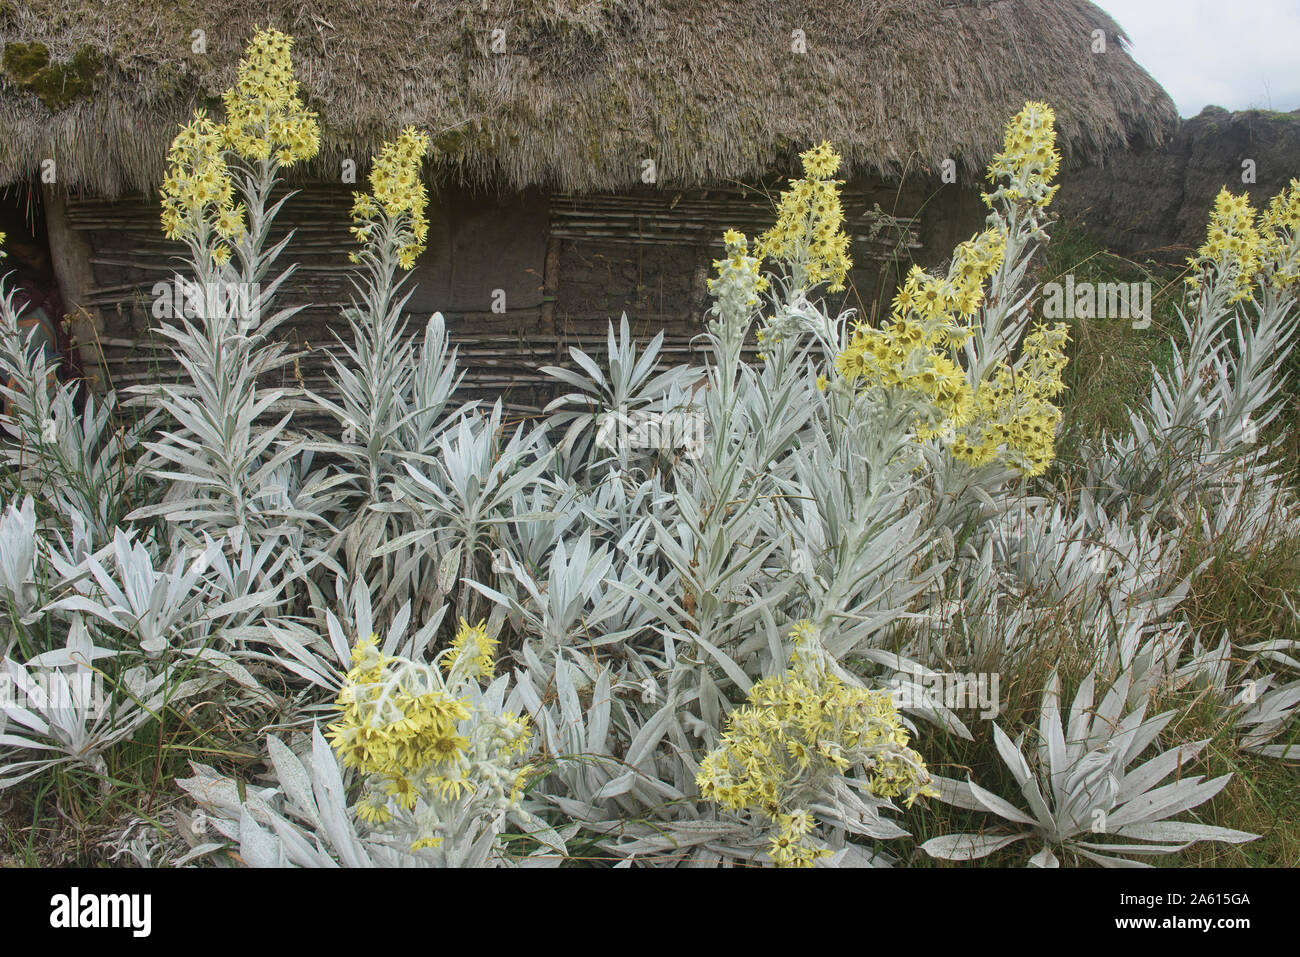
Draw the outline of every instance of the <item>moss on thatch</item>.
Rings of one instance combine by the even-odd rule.
[[[48,48],[42,42],[15,42],[5,43],[0,60],[4,73],[20,88],[34,93],[47,108],[56,112],[91,94],[100,59],[97,49],[89,46],[81,46],[66,63],[52,62]]]
[[[854,172],[887,175],[956,158],[972,183],[1000,143],[1002,126],[1027,99],[1046,99],[1056,108],[1066,160],[1090,160],[1136,142],[1160,142],[1173,130],[1177,115],[1166,93],[1127,55],[1116,23],[1087,0],[1012,0],[954,4],[947,0],[615,0],[372,0],[363,6],[341,0],[232,0],[162,4],[137,0],[16,0],[13,16],[0,19],[0,41],[46,47],[51,63],[68,63],[90,46],[102,56],[93,96],[49,100],[13,73],[0,79],[0,125],[9,141],[0,154],[0,184],[28,176],[45,156],[57,158],[63,183],[109,195],[156,185],[175,126],[231,83],[242,48],[258,26],[272,25],[296,36],[295,59],[305,96],[321,114],[324,146],[315,174],[333,177],[343,159],[363,160],[377,142],[410,123],[430,130],[442,147],[434,170],[443,179],[513,188],[538,185],[569,191],[619,190],[638,183],[644,158],[655,159],[661,186],[683,187],[750,178],[792,165],[796,151],[826,137],[838,145]],[[1095,29],[1110,36],[1107,53],[1091,52]],[[806,35],[807,53],[790,53],[794,30]],[[505,53],[493,53],[493,30],[505,30]],[[192,52],[199,29],[207,49]]]

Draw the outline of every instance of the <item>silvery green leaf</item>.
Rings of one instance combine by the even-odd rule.
[[[240,857],[246,865],[252,867],[279,867],[283,865],[283,850],[279,841],[273,836],[265,832],[245,808],[240,819]]]
[[[963,834],[947,835],[930,839],[920,846],[929,856],[948,860],[973,860],[983,858],[1011,844],[1032,836],[1032,831],[1013,834]]]
[[[1189,822],[1173,821],[1156,821],[1147,823],[1126,825],[1115,831],[1116,836],[1131,837],[1139,840],[1192,842],[1206,840],[1238,844],[1258,839],[1259,835],[1232,829]]]
[[[1039,826],[1039,822],[1002,799],[978,786],[975,782],[970,782],[969,787],[971,793],[980,806],[1012,822],[1034,826]],[[1049,821],[1046,826],[1051,826]]]
[[[994,724],[993,731],[996,747],[1005,764],[1011,772],[1039,823],[1045,826],[1054,826],[1054,818],[1021,752],[1011,741],[998,725]]]
[[[1265,756],[1283,760],[1300,760],[1300,745],[1267,745],[1265,746],[1256,746],[1249,749]]]
[[[1077,850],[1087,849],[1092,851],[1135,855],[1139,857],[1160,856],[1178,852],[1191,846],[1192,840],[1179,844],[1108,844],[1089,842],[1075,842],[1070,845]]]
[[[1147,863],[1124,858],[1105,855],[1078,848],[1077,853],[1103,867],[1110,868],[1149,868],[1153,866]]]
[[[314,826],[319,825],[319,818],[314,798],[312,794],[310,776],[295,754],[274,735],[268,735],[266,740],[267,748],[281,787],[290,803]]]
[[[199,844],[171,862],[173,866],[182,867],[200,858],[224,849],[226,844],[208,842]]]
[[[1031,857],[1027,863],[1027,866],[1042,868],[1060,868],[1060,862],[1048,847],[1044,846],[1039,852]]]
[[[960,781],[931,773],[931,781],[938,789],[940,793],[939,800],[956,807],[972,810],[981,810],[985,807],[974,795],[970,782]]]
[[[592,702],[588,717],[587,746],[593,753],[600,754],[607,753],[607,740],[612,700],[609,670],[602,670],[597,680],[592,693]]]
[[[451,593],[458,577],[461,563],[461,554],[462,546],[459,542],[442,558],[438,566],[437,581],[438,589],[444,593]]]
[[[1232,777],[1231,773],[1205,782],[1198,776],[1148,791],[1119,807],[1108,819],[1108,827],[1115,831],[1128,824],[1148,823],[1160,820],[1196,806],[1211,798],[1221,790]]]
[[[747,692],[752,684],[751,680],[732,658],[699,635],[689,634],[685,636],[692,642],[700,646],[721,666],[723,670],[740,691]]]
[[[1130,678],[1126,671],[1119,678],[1107,693],[1096,711],[1089,743],[1089,748],[1095,748],[1101,745],[1107,737],[1113,735],[1120,722],[1122,711],[1127,701]]]
[[[1060,807],[1065,800],[1064,784],[1069,762],[1059,708],[1059,679],[1057,673],[1053,671],[1045,688],[1039,723],[1040,747],[1040,764],[1049,770],[1052,790],[1056,806]]]
[[[663,707],[656,711],[646,723],[639,730],[629,745],[625,761],[630,765],[646,773],[652,773],[653,752],[675,717],[678,707],[675,701],[669,700]]]
[[[351,822],[347,808],[346,791],[333,753],[319,729],[314,726],[312,736],[312,777],[313,791],[323,830],[330,843],[339,852],[343,865],[349,867],[367,866],[368,858]]]
[[[1210,738],[1172,748],[1136,768],[1122,777],[1118,794],[1116,798],[1117,803],[1122,804],[1139,795],[1144,793],[1175,770],[1191,764],[1209,742]]]
[[[630,770],[623,774],[611,779],[592,794],[592,803],[598,803],[626,793],[631,790],[638,780],[638,771]]]

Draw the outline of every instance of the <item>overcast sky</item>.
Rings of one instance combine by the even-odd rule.
[[[1208,104],[1234,110],[1261,108],[1285,111],[1300,109],[1300,0],[1093,0],[1117,20],[1133,42],[1132,54],[1170,93],[1184,118],[1196,115]]]

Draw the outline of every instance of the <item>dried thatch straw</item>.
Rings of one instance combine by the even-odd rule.
[[[1161,142],[1177,117],[1168,95],[1126,54],[1117,23],[1086,0],[430,0],[281,0],[166,4],[146,0],[0,0],[0,41],[44,44],[54,64],[94,62],[93,91],[78,95],[40,94],[8,73],[0,76],[0,184],[29,178],[47,156],[57,160],[60,183],[109,196],[158,183],[167,142],[195,106],[217,106],[216,95],[231,83],[241,50],[257,26],[270,25],[296,35],[295,60],[304,92],[323,120],[324,150],[314,174],[334,178],[344,157],[362,162],[377,142],[408,123],[431,129],[441,150],[431,171],[439,179],[514,188],[535,184],[566,191],[618,190],[638,182],[644,157],[656,160],[660,185],[683,187],[749,178],[790,166],[796,151],[825,137],[836,143],[855,171],[897,176],[907,167],[955,158],[968,174],[980,171],[997,147],[1004,122],[1028,99],[1046,99],[1056,107],[1066,159],[1089,160],[1136,141]],[[807,53],[790,53],[794,30],[805,32]],[[505,54],[491,52],[493,29],[504,29]],[[1093,53],[1094,30],[1106,31],[1107,52]],[[205,32],[206,53],[191,52],[195,29]]]

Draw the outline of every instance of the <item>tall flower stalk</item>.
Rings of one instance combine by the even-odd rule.
[[[270,426],[260,423],[285,396],[283,390],[259,390],[258,379],[288,362],[285,343],[269,335],[303,306],[294,306],[266,316],[276,291],[293,272],[293,265],[267,281],[291,234],[272,244],[269,234],[287,197],[271,201],[284,169],[317,154],[320,134],[314,114],[303,106],[292,70],[290,38],[273,29],[256,34],[239,66],[236,86],[225,92],[226,121],[220,124],[200,110],[173,142],[162,190],[162,222],[165,235],[188,246],[187,276],[176,277],[182,293],[159,332],[169,338],[189,381],[157,387],[158,401],[179,427],[148,446],[169,466],[156,473],[174,484],[165,502],[135,512],[135,519],[159,514],[196,535],[204,531],[249,533],[259,540],[269,534],[301,535],[285,525],[290,517],[303,518],[291,506],[286,469],[295,454],[292,444],[280,440],[290,414]]]

